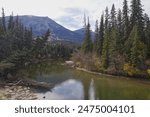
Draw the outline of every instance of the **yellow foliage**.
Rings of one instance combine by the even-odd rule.
[[[124,65],[123,70],[130,76],[132,76],[138,73],[138,70],[131,65],[127,63],[125,64]]]
[[[147,72],[150,77],[150,69],[148,69]]]

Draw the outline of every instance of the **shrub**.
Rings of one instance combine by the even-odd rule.
[[[128,63],[124,64],[123,70],[130,76],[133,76],[137,74],[138,70]]]
[[[0,76],[3,76],[8,74],[10,70],[14,68],[15,65],[12,63],[10,63],[3,61],[1,62],[0,63]]]
[[[150,77],[150,69],[147,69],[147,72]]]
[[[71,57],[72,61],[74,61],[76,67],[80,67],[84,68],[88,70],[95,71],[99,71],[101,66],[101,63],[100,58],[95,55],[94,55],[91,53],[85,54],[81,52],[76,52],[78,53],[73,53],[72,58]]]

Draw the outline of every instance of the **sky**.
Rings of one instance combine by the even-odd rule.
[[[122,6],[123,0],[0,0],[0,8],[4,8],[5,10],[5,15],[9,15],[13,12],[14,15],[28,15],[43,16],[47,16],[63,26],[71,30],[75,30],[79,29],[83,27],[83,23],[84,13],[89,17],[91,25],[91,27],[94,31],[94,26],[95,22],[98,18],[99,21],[101,15],[107,6],[108,6],[109,10],[110,10],[113,3],[115,4],[116,10],[123,7]],[[145,10],[144,12],[148,13],[150,17],[150,0],[141,0],[143,5],[143,7]],[[128,0],[128,4],[130,5],[130,1],[132,0]]]

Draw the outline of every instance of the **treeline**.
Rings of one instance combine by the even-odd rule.
[[[95,26],[95,37],[94,41],[91,39],[89,17],[88,20],[84,17],[85,37],[82,46],[79,52],[75,53],[74,52],[73,59],[76,63],[77,66],[86,68],[87,69],[91,70],[100,71],[106,73],[118,75],[121,74],[131,76],[149,77],[150,75],[150,21],[149,16],[145,13],[144,12],[143,5],[141,4],[141,0],[132,0],[129,8],[127,0],[124,0],[123,4],[123,8],[116,11],[114,3],[111,8],[110,12],[107,6],[104,12],[101,16],[100,23],[99,23],[97,19]]]
[[[72,49],[69,48],[60,43],[54,43],[48,42],[48,40],[50,37],[50,29],[49,31],[48,29],[46,33],[39,37],[33,37],[32,33],[32,29],[30,28],[25,27],[21,22],[19,18],[19,16],[13,16],[13,14],[8,17],[5,17],[5,13],[3,8],[2,10],[2,16],[0,19],[0,78],[7,78],[8,76],[12,76],[16,74],[17,70],[22,68],[30,64],[36,63],[42,61],[46,59],[65,59],[70,57],[70,53],[72,52]]]

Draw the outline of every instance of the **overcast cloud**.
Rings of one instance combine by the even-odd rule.
[[[88,16],[90,17],[90,21],[92,26],[92,29],[94,29],[94,24],[96,20],[96,19],[100,19],[100,16],[103,11],[106,7],[107,6],[108,6],[110,10],[113,3],[114,3],[116,7],[116,11],[118,8],[122,8],[122,6],[123,0],[0,0],[0,8],[4,7],[6,14],[6,15],[10,15],[13,11],[14,15],[28,15],[47,16],[65,27],[70,29],[73,30],[78,29],[83,27],[83,19],[84,13]],[[149,14],[150,17],[150,0],[142,0],[142,4],[144,5],[145,12]],[[129,6],[131,0],[128,0]]]

